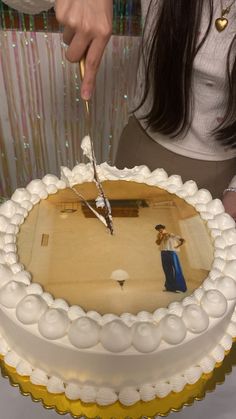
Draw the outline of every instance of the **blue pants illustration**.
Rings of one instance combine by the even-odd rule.
[[[165,287],[167,291],[180,291],[185,292],[187,289],[185,280],[183,274],[178,256],[176,252],[175,251],[163,250],[161,253],[162,266],[164,271],[166,280],[165,281]]]

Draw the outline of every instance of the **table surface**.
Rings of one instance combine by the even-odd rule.
[[[205,399],[201,401],[195,401],[194,405],[190,407],[185,407],[181,412],[172,412],[168,417],[172,419],[200,419],[231,419],[235,418],[235,403],[236,381],[236,369],[235,367],[230,375],[226,376],[224,384],[217,386],[214,392],[207,394]],[[6,419],[58,419],[62,417],[52,410],[45,410],[40,403],[33,403],[30,397],[25,397],[20,394],[18,388],[11,387],[7,380],[0,377],[0,408],[1,410],[0,417]],[[69,415],[62,416],[67,419],[72,417]]]

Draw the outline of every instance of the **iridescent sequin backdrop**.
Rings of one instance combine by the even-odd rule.
[[[65,165],[71,167],[82,160],[80,141],[86,133],[84,122],[84,110],[80,95],[79,65],[72,65],[65,60],[65,51],[62,43],[61,28],[57,25],[53,11],[36,16],[25,16],[9,9],[0,2],[0,195],[9,196],[16,187],[26,186],[31,179],[41,177],[47,173],[60,174],[60,166]],[[128,119],[128,111],[134,95],[138,54],[141,30],[141,14],[139,0],[116,0],[114,4],[113,35],[107,47],[97,78],[97,85],[92,104],[92,133],[95,143],[95,149],[98,162],[105,161],[113,161],[120,134]]]

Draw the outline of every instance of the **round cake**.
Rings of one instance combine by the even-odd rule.
[[[162,168],[151,172],[144,166],[121,170],[104,163],[96,168],[112,210],[115,234],[111,235],[93,212],[100,211],[96,204],[97,194],[92,164],[79,164],[72,170],[63,167],[61,180],[53,175],[47,175],[41,180],[34,180],[25,188],[18,189],[0,208],[0,352],[6,364],[15,368],[18,374],[29,377],[33,384],[47,387],[52,394],[64,393],[71,400],[79,399],[85,403],[96,403],[101,406],[110,405],[118,401],[123,405],[130,406],[141,400],[145,402],[167,396],[171,391],[180,392],[188,384],[195,384],[203,374],[212,371],[217,363],[222,361],[236,334],[236,317],[234,313],[236,298],[235,274],[236,270],[236,233],[234,220],[226,213],[220,200],[213,199],[207,190],[198,188],[194,181],[183,182],[178,175],[168,176]]]

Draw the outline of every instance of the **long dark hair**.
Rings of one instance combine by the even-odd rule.
[[[210,30],[213,18],[213,0],[163,0],[161,5],[159,0],[152,0],[148,13],[147,23],[149,21],[150,13],[154,13],[156,1],[157,18],[153,28],[144,28],[142,51],[143,49],[142,59],[145,71],[145,81],[143,94],[138,109],[142,107],[151,91],[152,102],[149,109],[143,118],[151,130],[165,134],[173,138],[187,131],[191,122],[192,102],[192,75],[194,58],[205,41]],[[213,132],[214,137],[224,145],[236,147],[236,59],[230,70],[230,57],[233,45],[236,39],[235,35],[229,49],[227,59],[227,76],[229,88],[227,108],[223,120]],[[204,6],[208,7],[209,21],[206,31],[200,43],[198,43],[200,25]],[[150,33],[146,37],[146,32]]]

